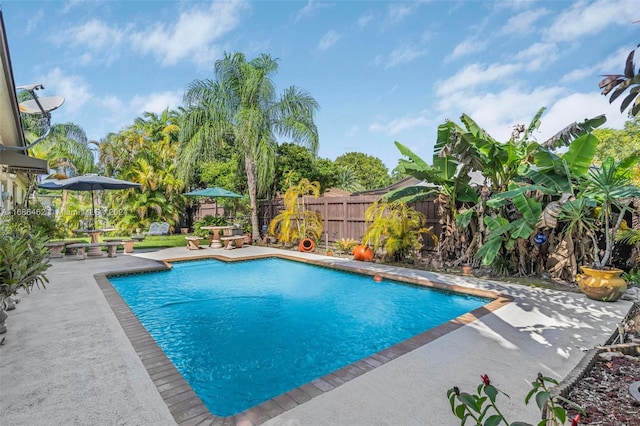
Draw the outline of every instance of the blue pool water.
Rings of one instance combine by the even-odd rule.
[[[435,291],[427,288],[383,281],[379,283],[368,277],[286,260],[271,258],[231,263],[212,260],[177,263],[168,271],[109,278],[113,285],[166,354],[212,413],[223,417],[235,414],[461,315],[487,303],[487,299]]]

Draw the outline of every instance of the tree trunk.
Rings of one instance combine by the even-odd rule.
[[[255,241],[260,240],[260,233],[258,217],[257,194],[257,177],[255,164],[249,152],[245,152],[245,169],[247,177],[247,185],[249,194],[251,214],[252,236],[252,240]]]

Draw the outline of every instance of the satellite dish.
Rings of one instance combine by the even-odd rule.
[[[18,86],[17,85],[16,90],[26,90],[31,92],[35,90],[37,90],[44,89],[43,85],[39,83],[34,83],[36,84],[31,84]]]
[[[19,104],[19,110],[24,113],[31,114],[40,114],[52,111],[60,107],[65,101],[64,97],[60,96],[53,96],[51,97],[41,97],[37,99],[32,99],[24,101]],[[38,104],[38,103],[42,106],[42,111]]]

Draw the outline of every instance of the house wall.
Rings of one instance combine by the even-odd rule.
[[[27,192],[27,184],[21,177],[23,176],[4,171],[0,167],[0,214],[5,214],[14,209],[16,205],[22,204]]]

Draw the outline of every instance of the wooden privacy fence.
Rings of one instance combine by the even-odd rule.
[[[349,238],[361,241],[367,227],[364,218],[364,213],[367,208],[380,197],[376,195],[306,198],[305,203],[308,210],[319,212],[323,220],[323,233],[321,246],[327,241],[332,244],[336,239]],[[433,232],[438,236],[441,231],[440,219],[437,213],[437,208],[434,199],[423,200],[409,205],[425,215],[427,221],[426,228],[433,226]],[[269,226],[270,221],[283,209],[282,198],[273,200],[262,200],[259,204],[259,223],[262,230]],[[424,249],[428,250],[434,248],[433,240],[427,235],[423,235]]]

